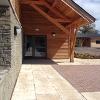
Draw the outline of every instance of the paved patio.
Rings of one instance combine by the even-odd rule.
[[[100,100],[100,85],[99,87],[100,81],[99,77],[100,75],[100,70],[99,66],[89,66],[89,68],[83,65],[83,66],[64,65],[63,64],[58,65],[59,62],[56,62],[48,60],[32,60],[28,61],[25,61],[25,62],[22,66],[18,79],[14,92],[12,98],[12,100]],[[90,86],[91,89],[90,90],[88,86]],[[88,85],[85,84],[87,83]],[[94,86],[93,84],[94,82]]]

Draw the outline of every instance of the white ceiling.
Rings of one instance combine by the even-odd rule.
[[[0,0],[0,5],[9,5],[9,4],[8,0]]]

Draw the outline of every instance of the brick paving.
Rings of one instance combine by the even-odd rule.
[[[79,93],[83,95],[86,99],[87,100],[100,100],[100,65],[70,65],[72,66],[68,65],[62,65],[58,66],[56,65],[51,66],[64,78],[77,90],[79,91]]]
[[[58,65],[53,65],[53,69],[54,67],[58,73],[59,71],[60,76],[61,75],[73,85],[71,86],[73,86],[80,92],[96,92],[100,91],[100,66],[98,65],[73,65],[69,66],[71,65],[67,66],[66,65],[62,66],[64,65],[56,66]]]

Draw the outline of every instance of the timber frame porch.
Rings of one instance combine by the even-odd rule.
[[[28,18],[27,14],[31,14],[32,16],[32,14],[37,12],[38,13],[59,29],[62,33],[61,33],[62,35],[66,34],[66,36],[68,39],[68,52],[70,60],[72,63],[74,60],[74,51],[76,39],[76,35],[77,31],[80,27],[80,26],[84,26],[82,25],[93,23],[95,20],[96,19],[89,14],[83,9],[74,2],[75,1],[69,0],[15,0],[15,2],[14,2],[10,1],[11,4],[14,9],[14,3],[15,3],[15,7],[14,11],[15,11],[22,25],[23,33],[32,33],[32,31],[34,32],[35,30],[32,30],[33,27],[32,27],[28,25],[27,26],[24,19],[23,18],[23,14],[25,10],[26,16]],[[42,30],[41,26],[39,22],[34,23],[41,27],[39,27],[41,31],[41,32],[45,32],[45,25],[43,29]],[[41,22],[43,26],[43,22],[41,20]],[[35,28],[33,29],[37,29],[37,27],[34,27]],[[29,8],[27,7],[31,7],[31,9]],[[33,13],[32,11],[33,9]],[[51,32],[53,32],[52,30]]]

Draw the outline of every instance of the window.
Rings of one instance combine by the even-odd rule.
[[[96,40],[96,44],[100,44],[100,40]]]

